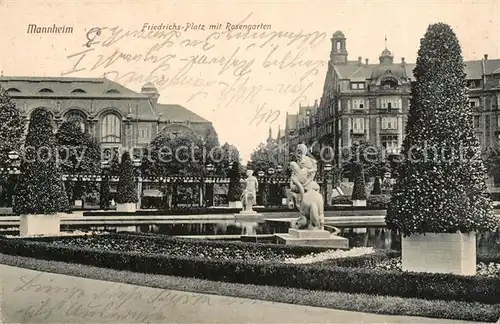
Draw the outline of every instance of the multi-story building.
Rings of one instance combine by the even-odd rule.
[[[9,77],[1,76],[0,81],[0,86],[4,88],[29,121],[30,113],[37,107],[44,107],[52,112],[55,129],[66,119],[75,119],[81,123],[81,127],[97,138],[104,149],[109,148],[126,149],[136,151],[148,145],[158,133],[167,130],[175,133],[192,132],[203,137],[210,131],[214,131],[212,123],[182,106],[175,104],[164,104],[158,103],[159,93],[155,86],[150,83],[144,85],[140,93],[136,92],[108,79],[49,77]]]
[[[381,52],[378,62],[372,63],[359,57],[356,61],[348,60],[346,36],[340,31],[336,31],[331,39],[332,45],[322,96],[319,104],[310,114],[310,122],[301,124],[297,115],[288,115],[286,122],[286,137],[291,146],[301,142],[309,144],[315,141],[334,147],[336,156],[340,156],[341,149],[352,145],[355,141],[366,140],[385,149],[387,153],[397,153],[403,140],[409,105],[411,82],[414,78],[412,72],[415,65],[406,62],[404,57],[397,61],[387,47]],[[465,69],[469,90],[470,105],[474,108],[474,129],[483,149],[497,144],[500,139],[500,59],[489,60],[487,54],[480,60],[466,61]]]

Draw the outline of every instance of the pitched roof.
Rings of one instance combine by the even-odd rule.
[[[209,123],[209,121],[200,116],[186,108],[180,105],[176,104],[156,104],[156,109],[158,114],[163,114],[163,118],[168,119],[172,121],[185,121],[190,120],[188,121],[194,122]]]
[[[374,70],[381,66],[380,64],[361,64],[357,61],[350,61],[344,65],[334,65],[335,70],[340,79],[348,79],[352,81],[364,81],[370,78]],[[473,60],[469,61],[465,61],[465,70],[467,79],[481,79],[483,74],[482,65],[483,60]],[[485,71],[486,75],[496,74],[500,74],[500,59],[490,59],[484,60],[485,66]],[[409,78],[414,79],[413,72],[415,65],[414,63],[405,63],[404,67],[406,74]],[[391,67],[396,68],[401,68],[402,64],[395,63],[390,65],[386,65],[387,69],[391,70]]]
[[[335,70],[340,79],[348,79],[354,81],[363,81],[369,79],[372,75],[373,71],[383,65],[378,64],[361,64],[357,61],[350,61],[344,65],[334,65]],[[404,67],[406,74],[409,78],[413,78],[413,70],[416,64],[405,63]],[[395,63],[393,64],[384,65],[388,70],[402,69],[403,65]]]
[[[69,96],[73,95],[83,97],[98,97],[96,96],[123,97],[147,98],[147,96],[127,88],[113,81],[103,78],[81,78],[59,77],[18,77],[2,76],[0,79],[0,85],[7,90],[12,88],[20,90],[20,92],[16,92],[16,96],[36,96],[40,95],[55,96]]]

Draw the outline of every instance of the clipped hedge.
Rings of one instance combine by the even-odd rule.
[[[174,257],[168,255],[125,253],[85,248],[76,248],[58,245],[48,244],[42,240],[10,239],[0,237],[0,253],[41,259],[75,263],[136,272],[199,278],[209,280],[247,284],[268,285],[315,290],[331,291],[429,299],[451,300],[495,304],[499,302],[500,290],[500,278],[482,277],[478,276],[468,277],[443,274],[418,273],[347,267],[328,264],[294,264],[270,262],[227,260],[218,260],[202,258]],[[226,244],[219,242],[203,242],[200,244]],[[145,240],[154,238],[145,236]],[[165,236],[157,239],[167,239]],[[288,248],[282,246],[276,248]]]

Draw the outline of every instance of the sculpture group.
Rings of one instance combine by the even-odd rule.
[[[297,149],[298,154],[297,158],[297,162],[291,162],[290,166],[292,173],[290,181],[290,188],[293,195],[296,208],[300,211],[300,217],[291,225],[295,229],[324,230],[324,202],[323,197],[319,191],[320,187],[314,180],[317,170],[317,163],[315,159],[308,155],[308,149],[306,145],[300,144]],[[242,213],[255,213],[252,209],[256,202],[256,196],[258,188],[258,180],[253,174],[253,170],[247,170],[247,177],[244,181],[246,185],[241,197],[243,208]]]
[[[320,230],[324,230],[324,202],[323,197],[319,191],[320,187],[314,180],[317,170],[317,163],[315,159],[308,155],[308,150],[307,146],[303,144],[299,144],[297,148],[297,162],[291,162],[290,166],[292,173],[290,187],[295,201],[295,205],[300,212],[300,216],[292,225],[293,228],[299,229]]]

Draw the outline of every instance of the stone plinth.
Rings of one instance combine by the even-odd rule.
[[[136,212],[136,203],[120,203],[116,205],[116,211],[119,212]]]
[[[241,201],[229,201],[228,206],[230,208],[243,208],[242,203]]]
[[[415,234],[402,239],[402,267],[404,271],[441,273],[451,273],[459,275],[476,275],[476,240],[475,233],[468,233],[464,234],[460,233],[453,234],[443,233],[426,233],[425,235],[421,234]]]
[[[348,239],[332,234],[325,230],[307,230],[289,229],[288,234],[276,234],[277,239],[278,243],[289,245],[295,245],[312,246],[334,248],[349,248],[349,243]]]
[[[235,218],[258,218],[263,216],[262,214],[258,213],[257,212],[252,210],[250,211],[243,210],[238,213],[234,214]]]
[[[33,215],[20,215],[20,236],[46,235],[59,235],[60,231],[60,217],[56,214],[48,215],[38,214]]]

